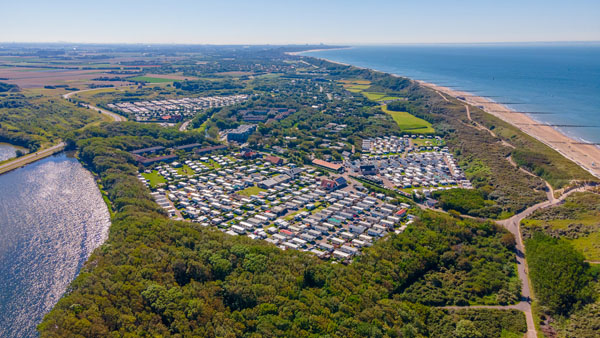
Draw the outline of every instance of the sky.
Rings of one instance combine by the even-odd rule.
[[[295,1],[273,0],[164,0],[105,0],[99,1],[77,0],[0,0],[0,42],[154,43],[193,44],[364,44],[420,43],[522,42],[543,41],[600,41],[600,0],[412,0],[311,0]]]

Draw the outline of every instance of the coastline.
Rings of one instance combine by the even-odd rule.
[[[289,55],[298,56],[303,53],[312,52],[328,51],[335,50],[351,49],[355,47],[349,46],[346,47],[330,48],[317,49],[305,50],[293,52],[285,52],[285,54]],[[325,59],[322,59],[330,62],[334,62],[333,61]]]
[[[42,159],[53,155],[63,150],[66,144],[64,142],[60,142],[60,143],[45,149],[35,152],[27,154],[21,157],[15,157],[8,160],[0,165],[0,175],[5,173],[22,167],[26,165],[37,161]]]
[[[514,110],[502,104],[493,101],[493,100],[467,92],[457,90],[416,79],[410,79],[423,86],[450,96],[473,106],[481,108],[485,112],[498,118],[516,127],[523,132],[548,146],[576,164],[594,176],[600,179],[600,147],[592,143],[585,143],[577,140],[567,135],[558,129],[535,120],[526,114]],[[328,61],[335,64],[347,66],[352,66],[361,69],[365,68],[314,56],[305,56]],[[299,54],[313,51],[309,51],[295,52],[295,55],[304,56]],[[396,74],[386,73],[393,76],[404,77]],[[379,70],[371,69],[376,72],[385,73]],[[464,100],[459,99],[458,97],[464,97]]]
[[[584,143],[566,135],[558,129],[535,120],[525,113],[518,112],[502,104],[493,101],[487,98],[471,94],[467,92],[455,90],[423,81],[415,80],[420,84],[434,90],[453,97],[461,101],[481,109],[487,113],[496,117],[516,127],[528,135],[533,137],[572,161],[594,176],[600,178],[600,148],[594,144],[590,143]]]

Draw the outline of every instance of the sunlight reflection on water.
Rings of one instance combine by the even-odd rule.
[[[106,239],[110,222],[109,213],[91,174],[74,159],[62,154],[38,162],[0,176],[0,337],[28,337],[37,336],[35,327],[58,300],[76,275],[91,252]]]

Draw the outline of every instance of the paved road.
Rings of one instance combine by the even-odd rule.
[[[128,120],[123,116],[109,111],[108,111],[92,105],[88,104],[82,103],[82,105],[93,110],[94,110],[111,117],[114,121],[119,122]],[[99,90],[97,89],[88,89],[84,90],[81,90],[68,93],[63,95],[63,99],[68,99],[73,95],[78,93],[90,91],[95,90]]]
[[[55,153],[61,151],[65,147],[65,143],[62,142],[58,144],[46,149],[33,153],[28,154],[13,160],[4,164],[0,165],[0,174],[4,173],[11,170],[18,168],[46,157],[50,156]]]
[[[180,126],[179,131],[185,131],[187,128],[189,124],[192,120],[188,120],[186,121]]]
[[[587,190],[591,186],[585,186],[565,192],[558,198],[554,198],[554,191],[547,181],[542,179],[548,188],[547,196],[548,200],[532,206],[508,219],[496,222],[504,227],[514,235],[516,239],[516,245],[515,249],[518,267],[518,275],[522,283],[522,301],[515,305],[503,306],[464,306],[466,307],[453,306],[443,307],[450,309],[482,308],[501,309],[516,309],[525,313],[528,330],[526,336],[528,338],[536,338],[537,334],[531,308],[531,303],[532,297],[529,280],[527,262],[525,258],[525,252],[520,229],[520,222],[537,210],[554,206],[563,202],[566,197],[573,193]],[[469,105],[465,103],[465,107],[468,120],[473,123],[475,128],[489,132],[492,137],[498,137],[494,132],[472,119],[470,112]],[[514,148],[511,144],[501,139],[501,142],[506,146]],[[445,101],[449,101],[442,93],[436,90],[436,91]],[[535,175],[521,168],[519,168],[531,175]],[[512,160],[509,156],[508,160],[513,164]]]
[[[497,309],[504,310],[513,309],[521,311],[525,311],[529,305],[529,303],[524,301],[523,301],[513,305],[508,305],[504,306],[500,305],[480,305],[458,306],[444,306],[439,308],[456,310],[473,309]]]
[[[551,197],[549,200],[534,205],[506,220],[496,221],[499,224],[503,226],[515,236],[517,244],[515,249],[517,258],[518,270],[519,277],[522,282],[522,293],[523,301],[518,304],[523,304],[521,310],[525,313],[528,327],[528,337],[536,337],[536,333],[531,308],[531,302],[532,296],[528,274],[528,269],[527,262],[525,258],[525,251],[520,229],[520,224],[522,220],[530,215],[537,210],[554,206],[563,202],[567,197],[573,193],[587,190],[590,186],[586,186],[571,190],[563,194],[558,198]]]

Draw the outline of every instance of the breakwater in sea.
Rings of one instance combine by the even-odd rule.
[[[492,99],[520,112],[531,112],[530,116],[541,123],[552,125],[565,134],[582,142],[600,143],[600,43],[534,43],[528,44],[400,45],[376,46],[358,46],[347,49],[326,50],[307,52],[302,54],[381,71],[428,82]]]

